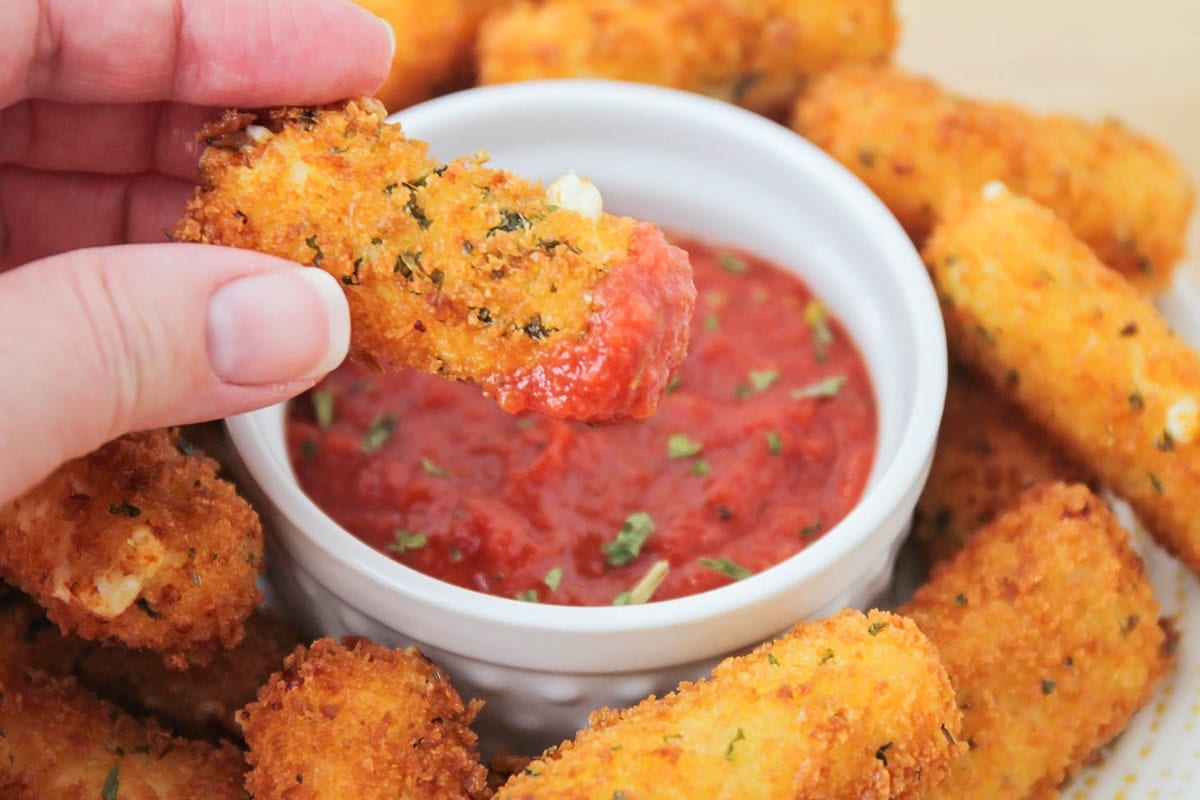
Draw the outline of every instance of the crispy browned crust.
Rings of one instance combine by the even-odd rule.
[[[896,42],[898,25],[890,0],[752,0],[736,3],[720,0],[553,0],[539,3],[522,2],[490,16],[479,31],[479,82],[496,83],[545,78],[600,77],[656,84],[713,95],[775,118],[782,118],[807,78],[845,62],[878,62],[888,60]]]
[[[235,720],[236,712],[255,698],[257,691],[300,643],[297,633],[267,610],[256,611],[246,620],[246,637],[233,649],[220,651],[208,665],[180,671],[168,669],[156,653],[98,644],[61,633],[34,601],[14,590],[6,594],[0,589],[0,656],[7,667],[24,673],[41,672],[53,677],[76,677],[83,687],[139,717],[152,716],[165,728],[187,738],[240,741],[241,731]]]
[[[241,740],[241,730],[236,721],[236,713],[255,698],[259,689],[272,674],[280,670],[284,660],[301,642],[295,631],[268,611],[259,610],[252,614],[245,622],[245,637],[236,647],[218,652],[209,664],[182,671],[168,670],[153,653],[105,647],[93,648],[79,660],[76,673],[84,686],[137,714],[150,714],[177,733],[191,738]]]
[[[86,639],[120,643],[157,652],[174,668],[208,661],[218,649],[235,646],[242,639],[242,623],[262,598],[255,584],[262,557],[262,531],[257,515],[230,483],[216,476],[216,464],[174,433],[160,430],[127,435],[63,466],[24,496],[0,506],[0,576],[33,597],[61,629]]]
[[[925,798],[1056,797],[1058,786],[1127,725],[1134,712],[1148,702],[1154,688],[1172,667],[1171,640],[1159,622],[1159,608],[1141,562],[1110,510],[1084,486],[1049,483],[1030,489],[1012,508],[976,534],[954,558],[937,566],[933,577],[899,612],[911,616],[939,650],[963,712],[963,734],[970,748],[944,781]]]
[[[231,120],[247,121],[234,111],[203,133],[212,144],[201,159],[201,184],[175,234],[181,240],[253,249],[324,269],[343,282],[352,313],[351,356],[369,365],[413,368],[479,384],[509,410],[521,410],[523,401],[546,413],[570,417],[550,400],[538,405],[511,387],[540,384],[548,375],[578,373],[572,380],[582,385],[599,364],[617,364],[617,381],[646,402],[626,408],[577,408],[582,419],[652,414],[672,370],[683,359],[694,289],[685,254],[666,244],[657,228],[626,218],[603,214],[597,221],[549,204],[542,186],[481,165],[483,154],[442,165],[428,155],[426,144],[405,138],[398,125],[385,124],[383,106],[372,100],[351,100],[331,107],[273,109],[259,116],[257,123],[231,131]],[[623,290],[646,293],[638,280],[647,281],[663,296],[659,314],[626,331],[606,328],[607,308],[623,306]]]
[[[850,168],[879,195],[920,245],[958,191],[973,193],[991,180],[1002,180],[1015,190],[1053,209],[1102,260],[1145,290],[1165,288],[1184,253],[1187,224],[1194,202],[1194,190],[1180,162],[1162,146],[1112,120],[1094,124],[1064,115],[1041,116],[1011,104],[971,100],[946,91],[934,82],[890,67],[848,66],[821,77],[798,101],[791,120],[794,128]]]
[[[999,187],[986,195],[973,193],[951,209],[923,251],[939,293],[952,350],[984,373],[1108,487],[1128,501],[1159,542],[1200,573],[1200,455],[1200,355],[1170,331],[1157,309],[1120,275],[1104,267],[1050,211]]]
[[[72,678],[52,678],[42,673],[22,673],[0,666],[0,795],[10,800],[92,800],[109,796],[125,800],[173,800],[190,796],[207,800],[242,800],[247,797],[242,787],[245,765],[241,752],[229,745],[216,746],[172,737],[154,724],[137,721],[78,686]],[[106,784],[112,789],[115,781],[116,794],[103,794]]]
[[[718,665],[709,681],[681,685],[678,691],[659,699],[651,698],[626,711],[603,710],[593,715],[590,727],[514,776],[495,796],[500,800],[564,800],[585,797],[637,800],[666,797],[681,798],[912,798],[943,777],[958,754],[959,713],[948,680],[933,648],[911,621],[889,613],[846,611],[828,620],[802,624],[781,638]]]
[[[414,649],[398,650],[375,645],[363,639],[346,639],[342,644],[324,638],[288,657],[283,670],[268,681],[240,718],[249,750],[247,758],[252,767],[245,786],[257,800],[347,798],[363,800],[467,799],[487,797],[487,772],[476,753],[476,736],[469,726],[478,710],[478,703],[464,704],[442,671]]]
[[[1090,476],[1025,415],[987,382],[959,364],[951,367],[945,406],[930,474],[914,511],[913,534],[930,564],[950,557],[983,525],[1005,509],[1025,490],[1044,481],[1087,482]]]

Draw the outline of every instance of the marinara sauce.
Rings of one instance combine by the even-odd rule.
[[[847,514],[864,489],[876,447],[876,408],[864,362],[842,327],[798,278],[751,255],[687,240],[678,243],[690,253],[698,293],[688,356],[671,382],[654,418],[595,427],[531,414],[508,415],[473,387],[412,371],[379,374],[348,363],[290,406],[286,431],[290,454],[302,487],[321,508],[360,539],[408,566],[462,587],[533,602],[597,606],[659,600],[701,592],[759,572],[799,552]]]

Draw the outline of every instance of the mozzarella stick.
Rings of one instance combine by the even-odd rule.
[[[264,684],[256,700],[243,710],[240,720],[249,750],[246,758],[252,767],[245,784],[256,800],[325,800],[330,797],[368,800],[480,800],[489,796],[487,773],[476,752],[476,737],[469,727],[481,704],[464,704],[442,671],[414,649],[392,649],[351,637],[340,643],[325,638],[288,656],[283,669]]]
[[[1152,304],[1121,276],[1105,268],[1053,213],[994,184],[964,199],[937,228],[923,252],[941,298],[949,340],[959,356],[988,374],[992,381],[1107,486],[1128,501],[1156,539],[1197,573],[1200,568],[1200,443],[1200,355],[1173,333]]]
[[[489,17],[479,31],[479,82],[496,83],[545,78],[584,77],[608,78],[657,84],[715,96],[778,119],[783,118],[806,78],[845,62],[880,62],[889,58],[896,42],[898,26],[890,0],[681,0],[552,0],[540,3],[523,2]]]
[[[181,240],[250,248],[327,270],[342,282],[351,307],[351,356],[376,367],[409,367],[478,384],[508,412],[532,409],[554,416],[592,421],[650,416],[685,352],[695,293],[687,254],[668,244],[655,226],[601,212],[601,197],[588,181],[569,175],[547,188],[483,166],[484,154],[443,164],[430,157],[425,143],[407,139],[397,125],[385,124],[383,106],[369,98],[327,107],[275,109],[260,116],[231,112],[204,132],[211,144],[201,159],[201,184],[175,234]]]
[[[22,496],[0,506],[0,577],[29,594],[62,630],[89,640],[112,642],[155,651],[173,668],[206,663],[218,650],[236,645],[243,637],[243,622],[262,598],[256,584],[263,553],[262,529],[257,515],[230,483],[217,476],[217,465],[174,431],[159,430],[127,435],[65,465]]]
[[[888,613],[847,611],[830,619],[802,624],[783,637],[718,665],[708,681],[682,684],[677,691],[660,699],[652,697],[626,711],[603,710],[593,715],[590,728],[530,764],[496,793],[497,800],[542,800],[688,798],[779,800],[801,797],[910,798],[942,778],[958,755],[959,714],[945,672],[928,642],[911,621]]]
[[[228,744],[219,746],[172,737],[152,723],[138,721],[79,687],[73,679],[53,678],[40,673],[23,674],[4,665],[0,667],[0,795],[8,800],[155,800],[190,797],[212,800],[243,800],[248,797],[243,789],[245,766],[241,752]]]
[[[1087,482],[1089,474],[1052,441],[1017,407],[989,387],[987,381],[958,365],[950,373],[945,406],[930,474],[915,509],[912,533],[930,564],[951,556],[981,527],[1012,503],[1024,490],[1044,481]]]
[[[949,674],[963,714],[963,736],[970,749],[951,767],[949,777],[922,796],[926,800],[969,798],[1056,798],[1057,787],[1126,726],[1172,666],[1171,641],[1159,620],[1159,608],[1139,557],[1107,506],[1083,486],[1049,482],[1030,490],[1009,510],[978,532],[954,558],[936,566],[932,577],[898,613],[910,616],[935,645]]]
[[[957,191],[972,192],[997,179],[1054,210],[1100,259],[1146,291],[1168,286],[1174,267],[1184,254],[1187,224],[1194,202],[1194,191],[1179,161],[1160,145],[1113,120],[1091,123],[1064,115],[1038,115],[1011,104],[971,100],[948,92],[932,81],[891,68],[846,67],[822,77],[797,102],[792,119],[793,128],[830,153],[867,183],[881,197],[920,246]]]

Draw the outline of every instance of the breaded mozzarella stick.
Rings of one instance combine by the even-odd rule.
[[[1116,493],[1128,501],[1157,540],[1196,572],[1200,572],[1200,422],[1200,355],[1172,332],[1154,306],[1118,274],[1108,269],[1048,210],[995,184],[952,208],[923,251],[942,301],[948,336],[957,354],[983,371],[1053,437]]]
[[[581,77],[608,78],[655,84],[712,95],[775,118],[782,118],[807,78],[842,63],[880,62],[889,58],[896,42],[898,24],[889,0],[552,0],[539,3],[523,2],[489,16],[479,32],[479,81],[486,84],[545,78]]]
[[[852,66],[824,75],[797,101],[792,126],[852,170],[881,197],[920,245],[957,192],[974,192],[995,179],[1051,208],[1106,263],[1146,291],[1167,287],[1174,268],[1183,255],[1188,220],[1194,203],[1194,190],[1180,163],[1160,145],[1112,120],[1094,124],[1064,115],[1038,115],[1014,105],[973,100],[949,93],[935,83],[890,67],[871,68]]]
[[[688,684],[660,699],[650,698],[626,711],[603,710],[593,715],[590,728],[530,764],[495,793],[497,800],[612,800],[668,800],[698,798],[709,800],[780,800],[796,798],[912,798],[941,779],[958,756],[959,713],[943,669],[932,647],[911,621],[889,613],[848,611],[827,620],[798,625],[791,633],[718,665],[709,680]]]
[[[668,244],[655,226],[603,213],[599,194],[589,182],[569,176],[547,188],[481,165],[483,154],[442,165],[428,155],[426,144],[405,138],[398,125],[385,124],[383,107],[374,100],[357,100],[330,107],[278,109],[260,117],[232,112],[206,132],[212,144],[201,159],[201,185],[177,230],[179,239],[254,249],[324,269],[342,281],[352,313],[351,355],[380,367],[408,367],[476,383],[509,412],[532,409],[558,417],[595,421],[652,415],[672,373],[685,354],[695,290],[686,253]]]
[[[1057,787],[1126,726],[1172,666],[1171,640],[1159,621],[1159,608],[1139,557],[1107,506],[1084,486],[1049,483],[1031,489],[1008,511],[977,533],[955,557],[936,566],[933,577],[899,612],[910,616],[938,649],[963,712],[963,737],[970,749],[951,768],[949,777],[921,797],[930,800],[970,798],[1057,798]]]

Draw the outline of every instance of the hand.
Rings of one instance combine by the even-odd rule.
[[[220,417],[277,402],[310,386],[345,357],[349,328],[345,297],[327,273],[256,253],[215,247],[164,243],[192,190],[200,148],[194,134],[218,107],[315,104],[374,91],[386,76],[394,44],[388,24],[344,0],[0,0],[0,501],[16,495],[66,461],[126,432]]]

